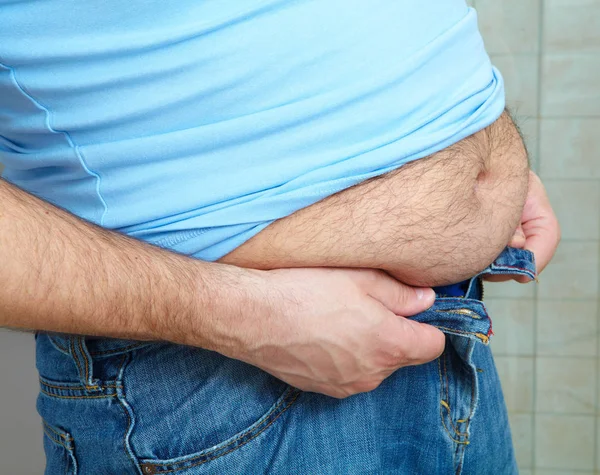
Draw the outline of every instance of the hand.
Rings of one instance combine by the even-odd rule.
[[[544,270],[553,257],[560,240],[560,227],[552,208],[541,180],[534,172],[530,171],[528,192],[521,218],[521,222],[508,246],[522,248],[533,251],[536,261],[536,270],[538,275]],[[522,283],[530,282],[525,276],[493,276],[495,281],[514,279]]]
[[[430,289],[417,289],[400,283],[382,271],[351,269],[302,268],[259,271],[264,284],[256,286],[275,307],[271,315],[260,315],[258,320],[246,319],[243,331],[245,337],[244,350],[232,356],[259,367],[280,379],[298,388],[340,398],[375,389],[382,381],[400,367],[425,363],[437,358],[444,349],[445,338],[442,332],[432,326],[418,323],[406,318],[425,310],[433,304],[434,292]]]

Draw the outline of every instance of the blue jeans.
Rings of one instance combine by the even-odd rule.
[[[300,391],[254,367],[210,351],[171,344],[88,338],[72,335],[39,333],[36,338],[41,388],[37,406],[43,421],[47,474],[172,474],[183,475],[213,474],[510,474],[517,473],[503,394],[488,344],[492,324],[482,301],[482,284],[479,276],[461,284],[436,289],[439,295],[431,309],[412,318],[439,327],[446,335],[446,348],[441,357],[425,365],[400,369],[373,391],[342,400]],[[533,256],[527,251],[508,249],[483,273],[534,275]]]

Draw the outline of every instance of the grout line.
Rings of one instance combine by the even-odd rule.
[[[584,297],[580,298],[572,297],[565,297],[557,298],[548,297],[541,299],[547,302],[579,302],[586,303],[595,302],[599,299],[596,297],[590,297],[588,298]],[[498,300],[500,301],[513,300],[524,301],[531,300],[535,300],[534,296],[530,297],[524,296],[519,297],[503,296],[493,296],[487,297],[486,295],[486,301],[494,301]],[[489,283],[487,283],[489,288]]]
[[[598,182],[600,185],[599,177],[577,177],[573,178],[565,177],[547,177],[543,179],[544,183],[550,182],[554,183],[577,182]]]
[[[596,375],[595,373],[596,381],[596,392],[595,397],[596,413],[594,419],[594,433],[595,437],[594,454],[594,466],[597,471],[600,470],[600,455],[598,452],[599,433],[598,432],[598,421],[600,398],[600,338],[598,338],[596,348],[596,363],[595,367]],[[596,334],[600,329],[600,278],[598,279],[597,302]],[[598,274],[600,277],[600,263],[599,261]],[[599,244],[599,254],[600,252],[600,242]]]
[[[541,153],[541,112],[543,93],[542,89],[543,51],[544,0],[539,0],[538,28],[537,89],[537,101],[536,110],[538,119],[536,123],[536,149],[537,157],[535,157],[534,170],[539,177],[540,174],[542,160]],[[532,469],[536,470],[536,420],[537,378],[537,335],[539,316],[539,290],[537,284],[534,288],[533,329],[533,380],[532,387],[533,395],[532,402],[533,408],[531,420],[531,461]]]
[[[568,114],[556,115],[552,114],[548,114],[543,116],[544,121],[545,120],[552,119],[556,120],[579,119],[587,119],[596,120],[600,119],[600,115],[586,115]]]
[[[549,360],[549,359],[572,360],[595,360],[598,359],[594,356],[575,355],[563,354],[558,355],[550,354],[537,354],[539,355],[520,353],[509,353],[495,352],[494,355],[497,358],[517,358],[525,360],[532,359]]]
[[[592,415],[594,413],[584,413],[578,412],[580,413],[570,412],[558,412],[543,411],[536,413],[543,416],[569,417],[584,417]],[[511,415],[533,415],[533,412],[520,410],[510,410]]]
[[[600,240],[596,238],[566,238],[561,240],[562,245],[563,244],[568,243],[598,243]]]

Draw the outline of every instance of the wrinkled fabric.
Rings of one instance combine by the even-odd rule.
[[[475,12],[462,0],[379,0],[375,1],[319,0],[186,1],[46,0],[42,2],[0,2],[0,162],[5,165],[4,177],[23,189],[95,223],[203,260],[217,260],[265,228],[268,224],[350,186],[445,148],[493,123],[504,110],[503,80],[486,55]]]
[[[205,350],[169,344],[39,333],[36,338],[41,389],[37,408],[44,421],[44,443],[47,459],[46,474],[173,474],[190,475],[213,474],[434,474],[511,475],[517,473],[507,414],[499,380],[488,343],[492,334],[491,320],[482,299],[482,274],[516,274],[535,278],[535,266],[531,252],[508,248],[488,269],[458,287],[465,290],[461,297],[448,293],[448,287],[438,288],[434,307],[411,318],[440,328],[446,335],[446,349],[439,358],[427,364],[399,369],[375,390],[340,400],[314,393],[303,392],[250,365]]]

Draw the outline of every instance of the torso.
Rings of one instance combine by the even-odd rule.
[[[395,171],[343,191],[276,222],[223,258],[221,262],[263,269],[282,267],[320,266],[378,268],[388,271],[404,282],[416,285],[437,285],[456,282],[471,276],[488,265],[508,243],[519,221],[526,194],[528,179],[528,165],[526,152],[518,131],[506,112],[492,125],[478,133],[425,159],[414,162]]]
[[[261,235],[231,255],[260,266],[308,262],[340,264],[349,261],[336,242],[361,229],[379,246],[389,246],[386,252],[360,240],[353,242],[356,264],[388,266],[407,261],[397,254],[411,254],[409,248],[379,237],[393,237],[415,207],[431,212],[431,194],[415,189],[427,181],[435,185],[448,164],[476,169],[478,161],[442,153],[432,158],[422,159],[491,124],[504,108],[503,81],[486,54],[474,11],[461,0],[355,2],[350,9],[343,0],[271,0],[173,3],[155,0],[80,2],[75,10],[64,0],[10,2],[0,7],[0,160],[5,166],[4,179],[97,225],[203,260],[219,259],[269,225]],[[259,242],[279,248],[285,255],[272,257]]]

